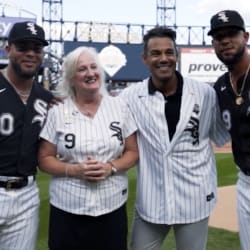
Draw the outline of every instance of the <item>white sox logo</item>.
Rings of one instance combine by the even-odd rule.
[[[193,111],[193,113],[190,119],[186,128],[185,127],[185,131],[187,131],[191,133],[191,137],[193,138],[192,144],[195,145],[199,145],[199,120],[198,115],[200,111],[199,105],[197,104],[195,104]]]
[[[37,115],[32,119],[32,123],[36,123],[36,122],[40,123],[40,126],[42,126],[45,120],[47,112],[47,103],[44,101],[40,99],[37,99],[34,103],[34,107],[35,111],[39,114]]]
[[[29,31],[33,34],[31,35],[37,35],[37,31],[35,27],[34,23],[27,23],[27,30],[31,30]]]
[[[220,12],[218,15],[218,20],[220,20],[225,23],[225,22],[229,22],[229,18],[226,16],[225,12]]]
[[[115,121],[111,123],[109,127],[111,130],[115,131],[115,133],[111,136],[113,137],[115,136],[120,141],[120,145],[123,145],[122,131],[120,127],[116,126],[120,124],[120,122],[115,122]]]

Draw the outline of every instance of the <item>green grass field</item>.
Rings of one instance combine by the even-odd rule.
[[[38,239],[37,246],[37,250],[44,250],[48,249],[47,247],[48,215],[49,207],[48,194],[49,176],[40,172],[38,175],[38,183],[40,190],[41,201],[40,214],[40,223]],[[240,250],[240,246],[237,232],[236,234],[225,230],[221,230],[213,228],[209,228],[207,250]],[[217,164],[218,168],[218,182],[219,186],[231,185],[236,183],[237,173],[236,169],[233,162],[232,155],[228,154],[221,153],[216,155]],[[129,198],[127,204],[129,225],[129,229],[131,229],[131,223],[133,214],[135,194],[136,178],[134,169],[131,169],[128,174],[129,176]],[[175,249],[175,244],[172,232],[167,238],[162,249],[173,250]],[[129,233],[130,236],[130,230]]]

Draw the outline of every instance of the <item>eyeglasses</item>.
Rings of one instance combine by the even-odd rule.
[[[224,38],[227,37],[232,38],[238,35],[241,31],[242,30],[236,29],[226,29],[228,30],[219,31],[214,34],[213,37],[214,40],[220,41]]]
[[[39,54],[43,52],[43,45],[41,43],[29,42],[16,42],[18,43],[14,43],[14,45],[17,51],[22,52],[26,52],[30,50],[32,50],[36,53]]]

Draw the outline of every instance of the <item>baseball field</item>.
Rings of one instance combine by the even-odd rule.
[[[48,194],[49,176],[40,172],[38,175],[38,183],[40,190],[41,203],[40,212],[40,223],[39,234],[37,244],[37,250],[44,250],[48,249],[47,246],[48,222],[48,213],[49,207]],[[233,231],[229,228],[223,229],[210,225],[209,230],[208,239],[207,250],[240,250],[240,246],[239,242],[238,233]],[[233,161],[231,153],[216,153],[217,166],[218,170],[218,181],[219,187],[233,186],[236,182],[237,172],[235,167]],[[127,204],[128,215],[129,223],[129,229],[131,228],[131,224],[134,206],[136,180],[135,169],[131,169],[128,174],[129,178],[129,198]],[[171,233],[164,243],[163,250],[175,250],[175,244],[173,234]],[[230,212],[231,206],[224,208],[223,218],[226,220],[231,216]],[[220,220],[222,218],[212,218],[216,220]],[[130,230],[129,233],[130,236]]]

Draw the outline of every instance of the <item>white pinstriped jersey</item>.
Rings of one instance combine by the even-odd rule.
[[[124,139],[136,131],[136,126],[129,110],[124,101],[119,97],[112,97],[107,95],[103,97],[95,117],[91,119],[81,114],[70,97],[66,99],[63,104],[55,105],[48,113],[47,120],[40,136],[57,146],[57,151],[62,161],[73,163],[81,162],[87,159],[87,156],[91,155],[99,161],[104,162],[110,161],[119,157],[122,153],[124,149]],[[72,178],[58,177],[54,176],[51,181],[50,188],[50,200],[51,204],[65,211],[76,214],[82,214],[96,216],[108,213],[118,208],[126,202],[128,193],[128,186],[126,172],[105,178],[105,180],[97,182],[91,182]]]
[[[165,107],[164,95],[157,91],[151,96],[148,91],[148,78],[144,81],[126,89],[120,95],[126,99],[135,119],[138,129],[137,133],[139,149],[139,164],[137,170],[137,185],[136,208],[140,216],[147,221],[154,223],[167,224],[189,223],[201,220],[209,215],[217,200],[216,193],[217,182],[216,173],[215,160],[210,141],[210,137],[219,147],[230,139],[220,118],[215,92],[212,87],[207,84],[198,82],[190,79],[184,79],[180,116],[175,133],[171,141],[169,139],[168,127],[164,111]]]

